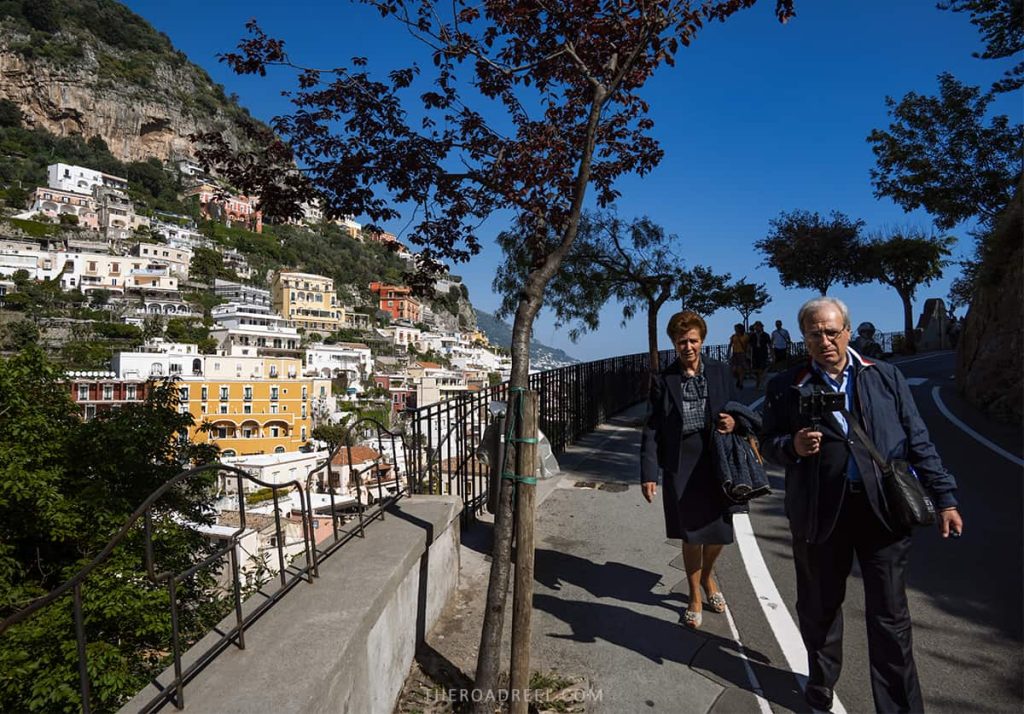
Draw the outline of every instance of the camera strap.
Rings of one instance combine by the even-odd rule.
[[[860,425],[857,419],[845,408],[840,411],[846,420],[849,428],[855,433],[862,444],[868,451],[872,458],[881,470],[884,472],[887,467],[887,463],[878,450],[868,435]]]

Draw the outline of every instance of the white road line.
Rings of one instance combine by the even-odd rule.
[[[893,360],[890,363],[894,365],[899,366],[940,356],[946,356],[950,354],[950,351],[938,351],[925,356],[916,357],[907,359],[902,359],[898,361]]]
[[[727,608],[725,612],[732,636],[738,647],[738,652],[742,661],[752,688],[752,691],[755,695],[761,714],[772,714],[771,707],[763,696],[763,689],[751,665],[745,649],[740,639],[739,633],[730,610]]]
[[[781,648],[791,671],[796,675],[801,689],[805,689],[808,672],[807,654],[797,626],[784,603],[761,552],[748,514],[734,514],[733,521],[736,540],[750,581],[757,595],[758,601],[775,637]],[[838,696],[834,696],[832,711],[836,714],[847,714]]]
[[[1017,456],[1009,452],[978,433],[952,414],[941,399],[939,387],[933,387],[931,395],[937,406],[944,416],[955,425],[970,436],[983,445],[1019,466],[1024,467],[1024,460]]]

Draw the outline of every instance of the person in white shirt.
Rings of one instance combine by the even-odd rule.
[[[776,329],[772,332],[771,337],[775,363],[778,364],[783,362],[787,359],[789,347],[792,342],[789,332],[783,327],[781,320],[776,320],[775,325]]]

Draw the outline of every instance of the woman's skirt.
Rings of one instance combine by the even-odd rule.
[[[732,516],[721,486],[714,474],[710,449],[706,443],[704,432],[695,432],[682,438],[680,446],[680,464],[690,466],[690,474],[681,474],[682,478],[674,479],[666,475],[662,489],[667,538],[679,538],[690,544],[731,544],[734,539]],[[675,480],[682,481],[685,485],[682,495],[675,492]]]

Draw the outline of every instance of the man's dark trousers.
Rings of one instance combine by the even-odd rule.
[[[843,616],[842,607],[853,556],[856,552],[863,579],[872,691],[876,711],[886,714],[894,712],[923,712],[923,702],[912,650],[910,613],[905,593],[906,566],[911,544],[911,537],[894,535],[878,520],[863,492],[856,493],[848,486],[836,527],[823,543],[808,543],[804,538],[794,538],[793,548],[797,577],[798,597],[796,606],[801,633],[809,658],[809,685],[834,688],[839,678],[842,661]]]

